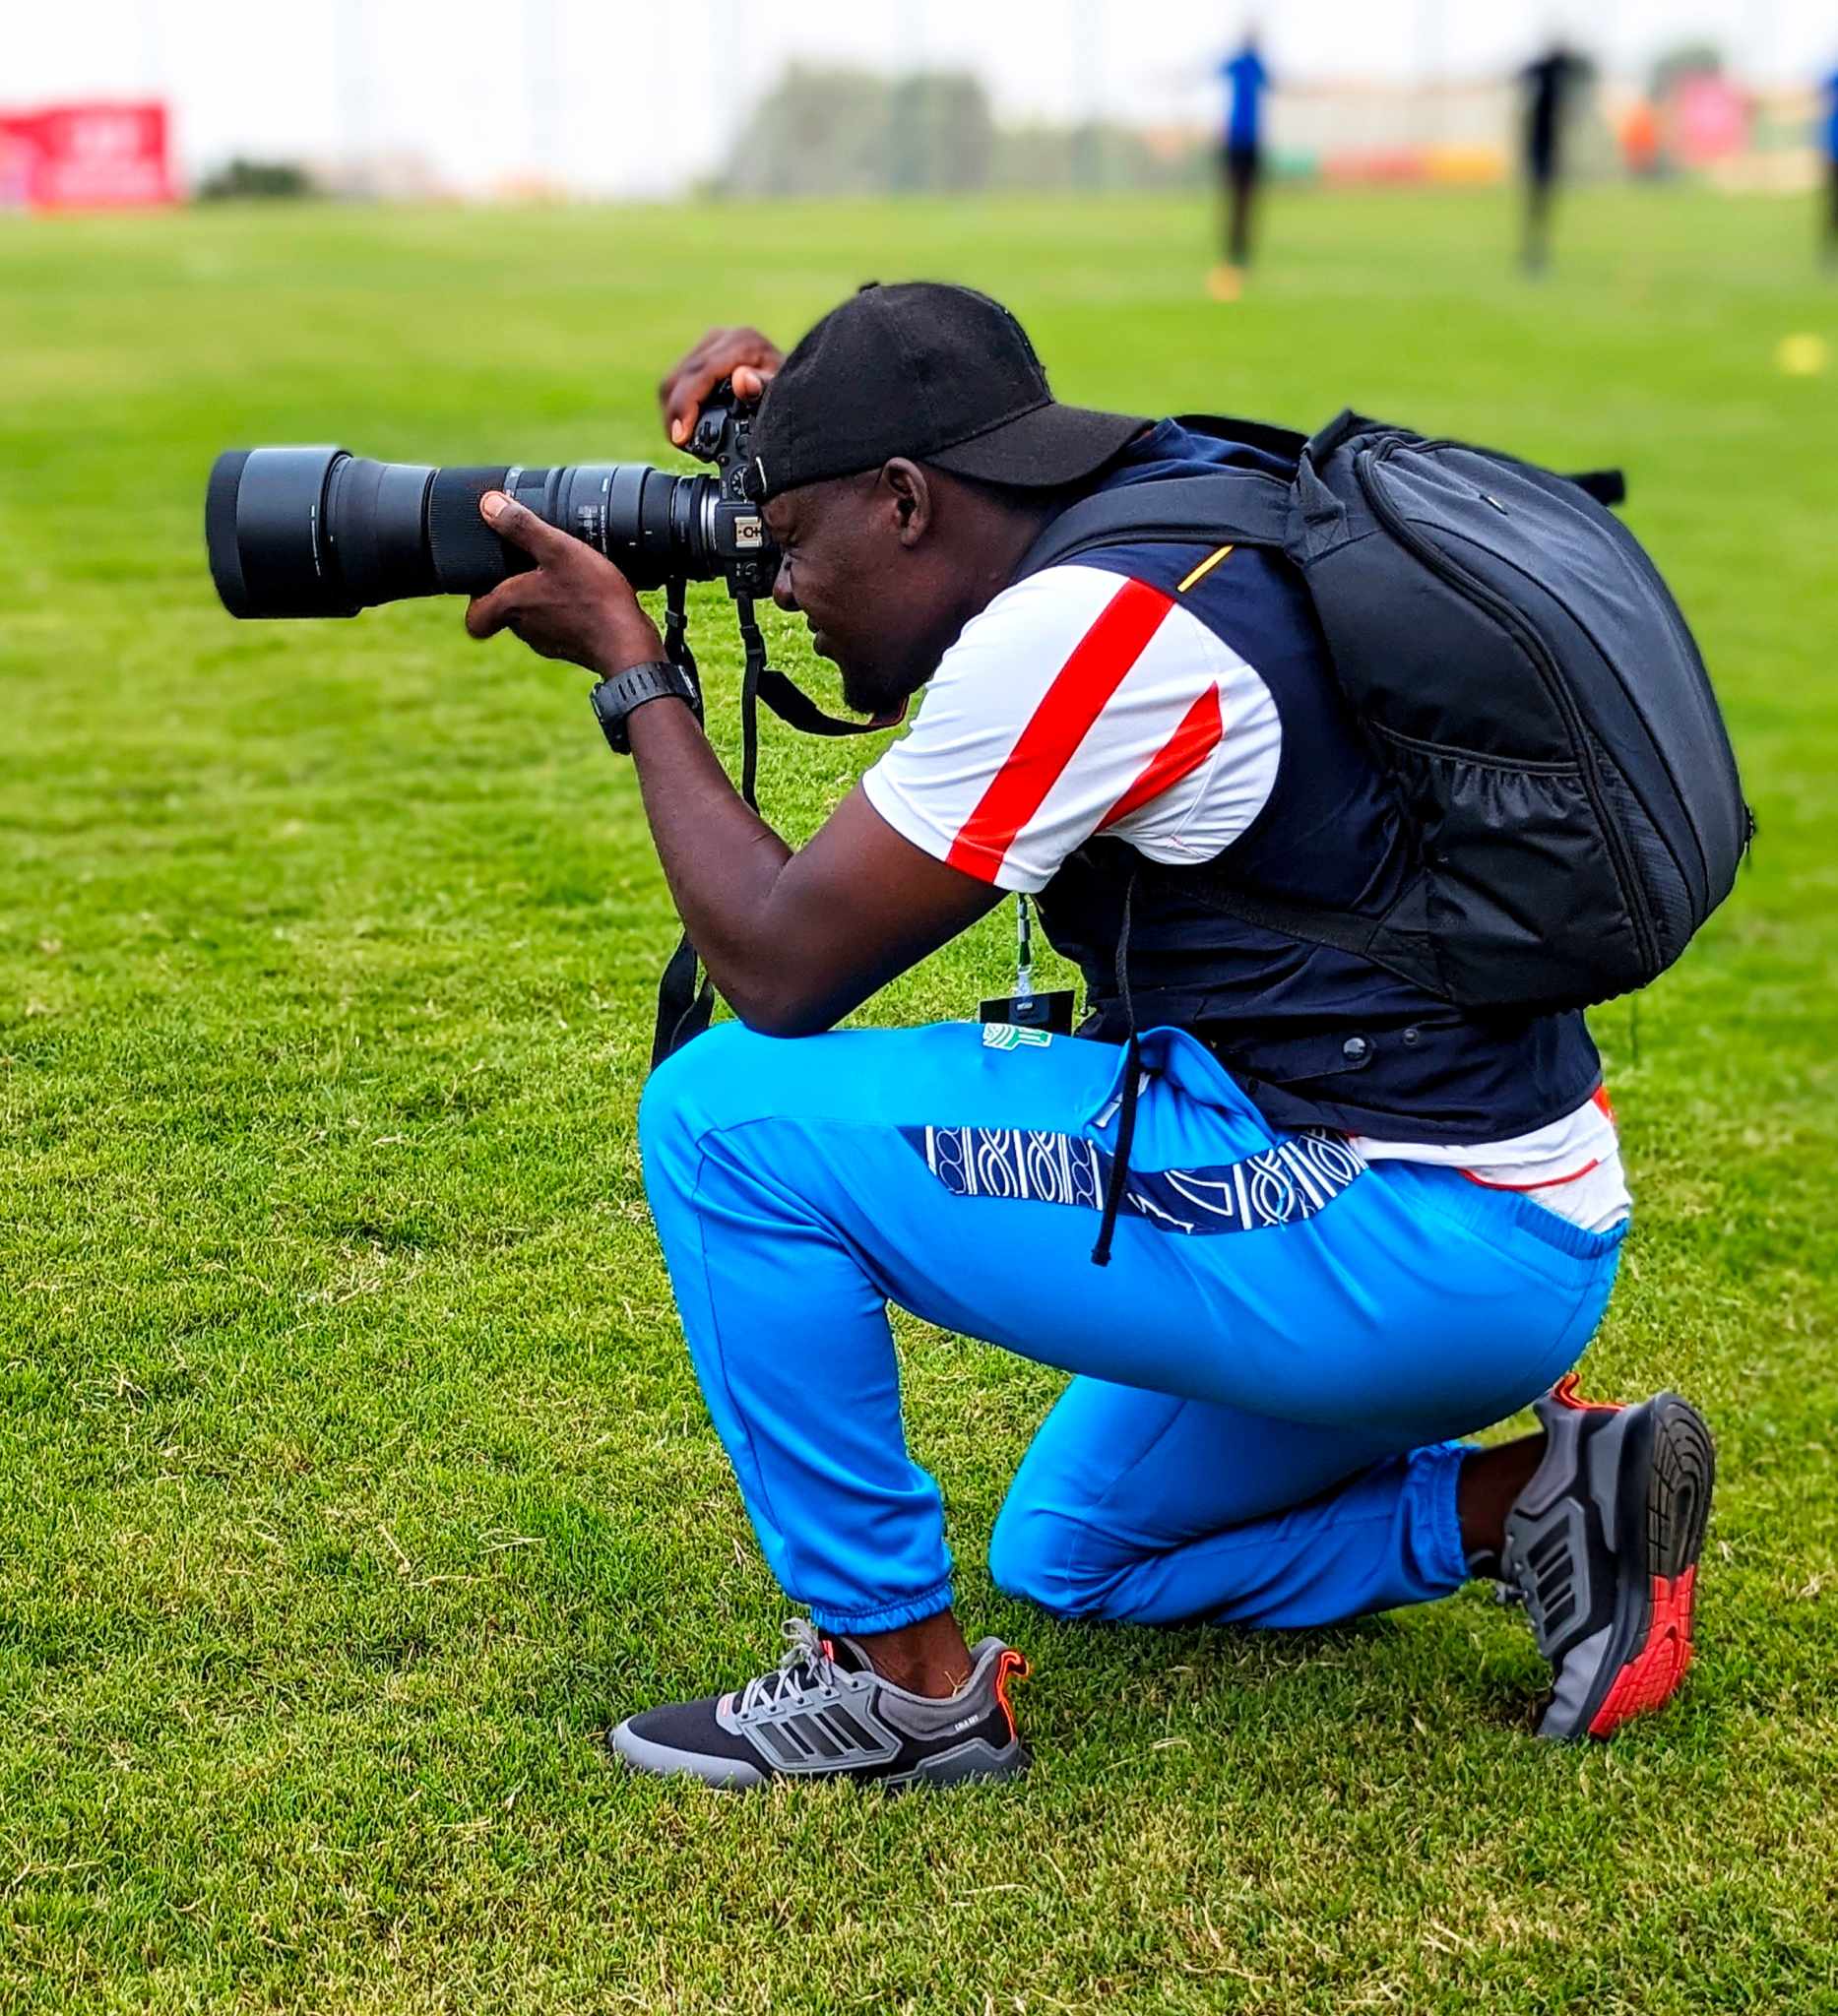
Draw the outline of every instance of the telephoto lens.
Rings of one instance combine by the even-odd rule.
[[[596,464],[538,469],[504,466],[439,468],[377,462],[327,445],[227,451],[217,459],[208,483],[206,541],[214,583],[227,611],[240,618],[350,616],[383,602],[437,594],[479,595],[534,562],[498,537],[479,516],[478,501],[491,488],[503,489],[546,521],[605,554],[638,590],[657,588],[668,580],[769,575],[771,552],[757,509],[713,475],[673,474],[643,464]]]

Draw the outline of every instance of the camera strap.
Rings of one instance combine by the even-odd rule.
[[[818,707],[788,675],[764,663],[762,655],[757,690],[759,698],[787,724],[802,732],[826,736],[840,736],[884,730],[899,724],[905,719],[906,706],[862,722],[830,715]],[[741,619],[744,637],[747,618]]]
[[[699,975],[699,959],[687,932],[683,931],[660,978],[652,1059],[652,1069],[707,1028],[713,1013],[714,988],[706,974]],[[685,579],[672,577],[665,585],[665,650],[667,661],[699,686],[699,673],[687,634]]]

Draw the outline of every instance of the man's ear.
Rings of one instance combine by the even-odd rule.
[[[911,547],[919,543],[929,530],[934,502],[926,472],[919,464],[904,458],[896,458],[883,465],[878,480],[881,490],[894,511],[901,544]]]

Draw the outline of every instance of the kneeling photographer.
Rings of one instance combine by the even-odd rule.
[[[604,553],[496,487],[477,506],[494,535],[535,563],[472,600],[466,623],[599,673],[594,705],[614,748],[627,751],[685,935],[737,1018],[688,1041],[652,1076],[639,1116],[647,1185],[696,1371],[773,1573],[801,1608],[781,1661],[732,1691],[633,1713],[612,1735],[628,1765],[736,1788],[783,1776],[942,1783],[1014,1776],[1028,1764],[1008,1694],[1022,1655],[959,1625],[938,1486],[907,1454],[888,1303],[1075,1374],[1023,1460],[990,1542],[996,1583],[1063,1617],[1309,1626],[1446,1596],[1480,1573],[1518,1591],[1554,1675],[1541,1733],[1600,1736],[1674,1693],[1685,1667],[1713,1455],[1702,1419],[1674,1394],[1624,1408],[1580,1401],[1569,1373],[1608,1304],[1629,1211],[1614,1121],[1580,1005],[1650,978],[1724,892],[1748,830],[1703,670],[1650,564],[1578,480],[1344,418],[1310,443],[1255,424],[1153,421],[1058,405],[1017,320],[966,287],[870,285],[823,318],[787,357],[753,330],[714,332],[664,384],[665,421],[680,446],[720,386],[760,400],[740,486],[776,551],[774,600],[803,617],[857,712],[892,718],[924,689],[919,716],[800,850],[786,846],[729,780],[703,732],[696,684]],[[1020,997],[982,1023],[823,1034],[879,987],[982,917],[1007,892],[1035,897],[1046,933],[1083,971],[1092,1016],[1078,1037]],[[1661,638],[1693,708],[1657,709],[1725,766],[1710,807],[1663,806],[1634,761],[1635,718],[1608,689]],[[1581,670],[1583,629],[1486,576],[1487,542],[1537,535],[1572,612],[1600,579],[1630,631]],[[1531,1405],[1539,1431],[1484,1450],[1457,1439]],[[1692,887],[1668,901],[1665,863],[1691,856]],[[1697,819],[1695,857],[1666,820]]]

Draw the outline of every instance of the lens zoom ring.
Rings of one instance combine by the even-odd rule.
[[[478,501],[487,490],[502,486],[508,466],[442,468],[435,472],[428,497],[428,544],[436,579],[442,592],[481,594],[514,573],[528,570],[534,563],[522,551],[501,541],[479,516]]]

